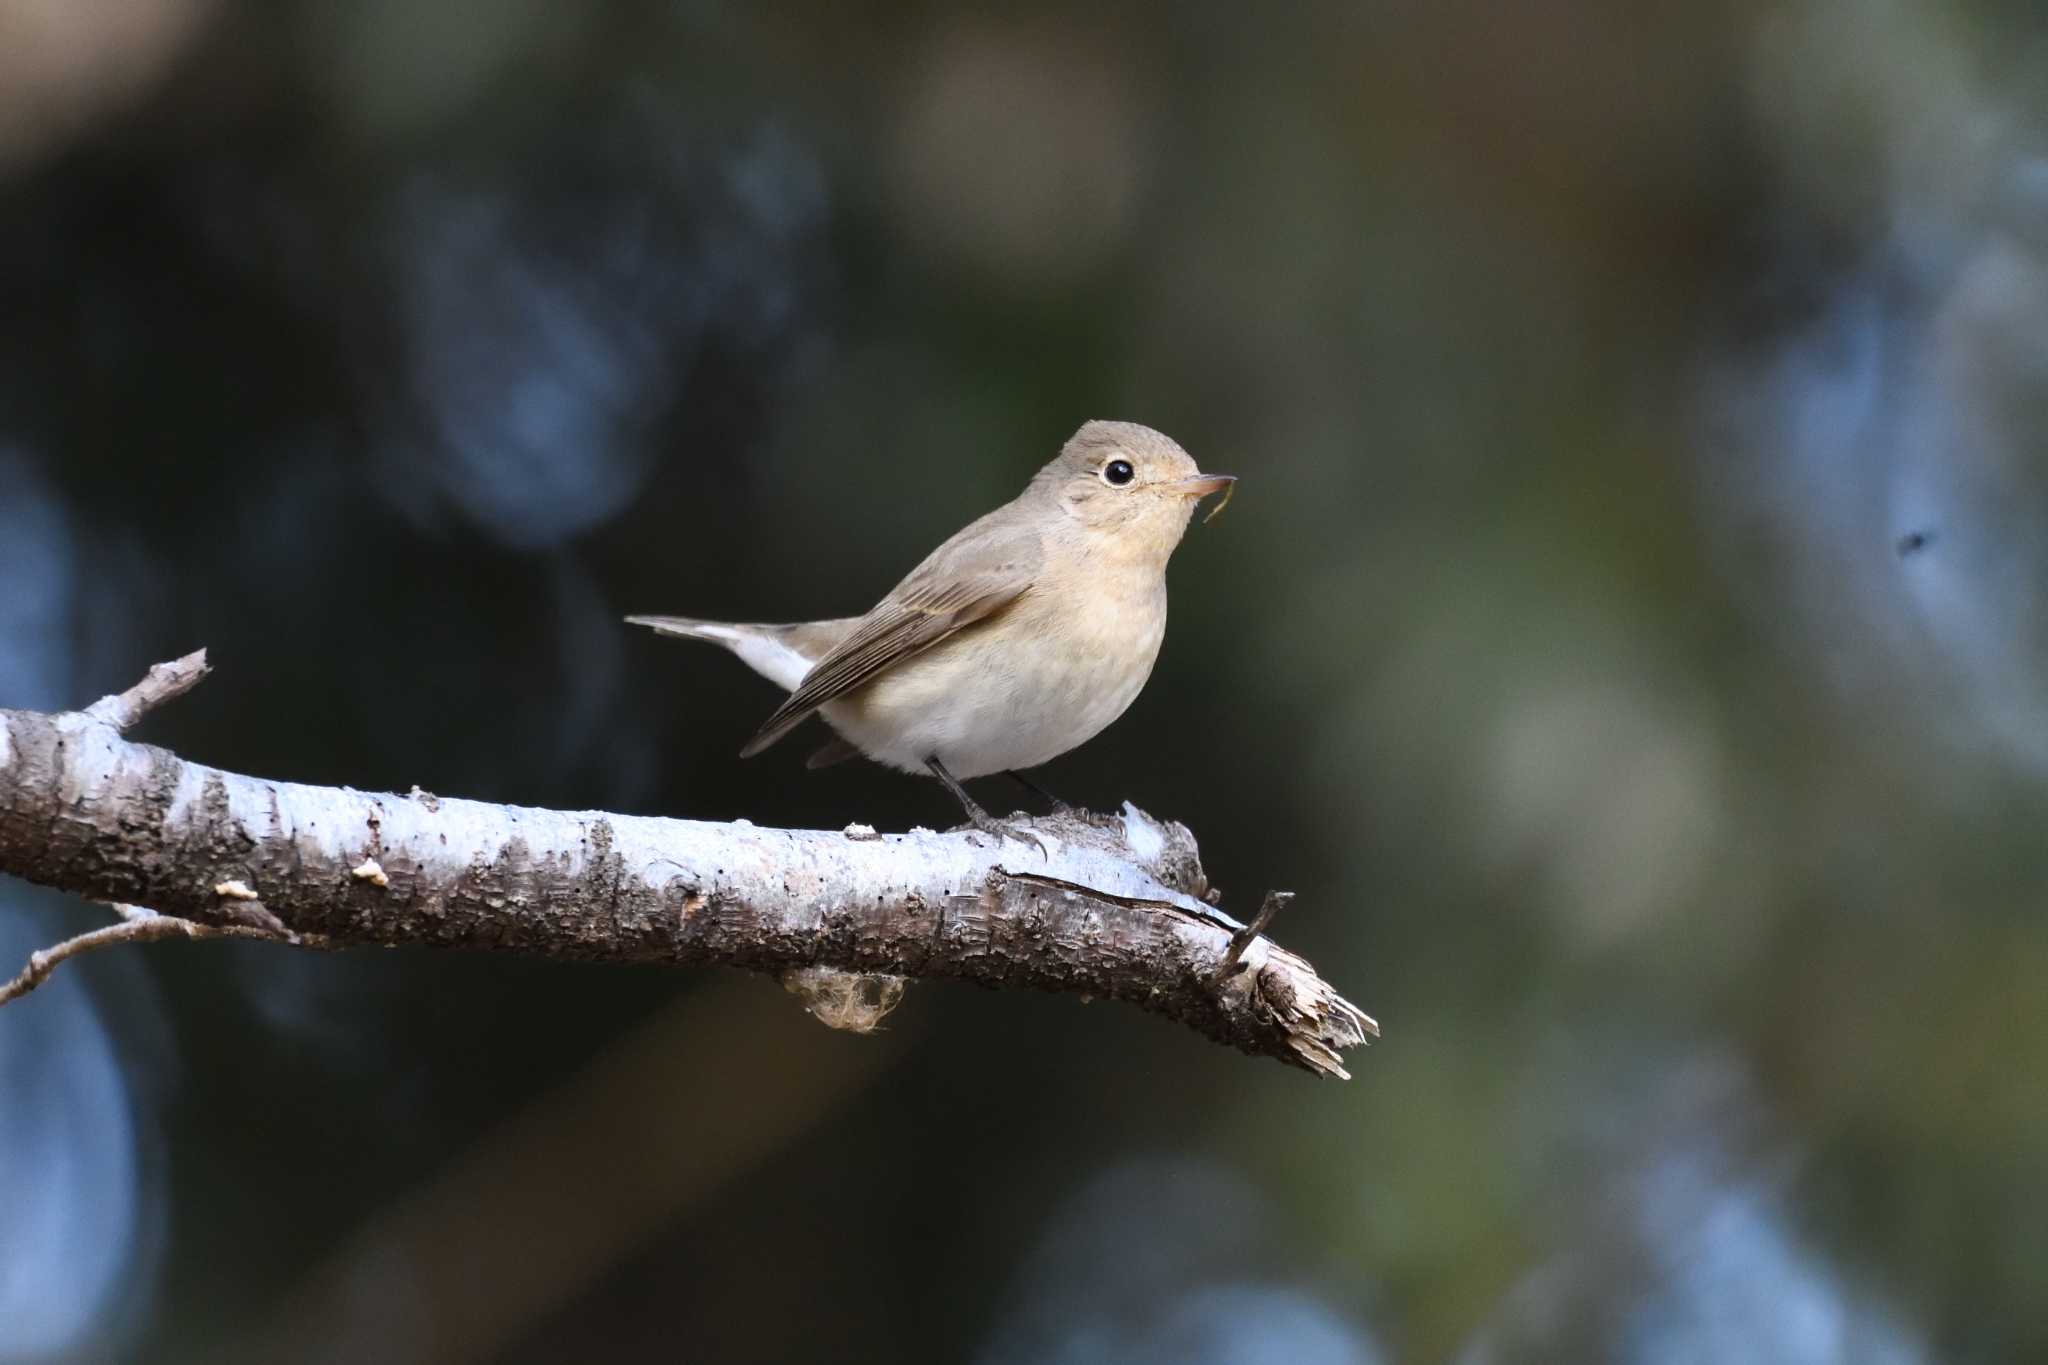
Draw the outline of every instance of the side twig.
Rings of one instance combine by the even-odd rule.
[[[194,940],[235,937],[276,940],[276,936],[262,929],[242,926],[212,926],[145,911],[136,914],[137,907],[120,906],[115,909],[124,915],[121,922],[81,934],[30,954],[26,966],[14,977],[0,986],[0,1006],[34,991],[48,979],[57,966],[71,957],[111,946],[181,938]]]
[[[1246,949],[1264,933],[1278,913],[1295,899],[1294,891],[1268,891],[1252,921],[1233,933],[1223,962],[1218,973],[1219,977],[1227,976],[1236,969]]]
[[[84,714],[123,732],[132,728],[152,710],[191,691],[210,672],[206,650],[202,648],[176,660],[152,665],[145,677],[124,692],[104,697],[87,708]]]

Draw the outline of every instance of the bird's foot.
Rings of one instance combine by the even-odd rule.
[[[976,830],[1000,839],[1009,839],[1037,846],[1042,858],[1049,861],[1049,852],[1044,842],[1034,833],[989,815],[986,811],[976,807],[968,812],[970,822]]]
[[[1044,843],[1035,834],[995,819],[970,796],[935,755],[926,760],[926,766],[960,802],[972,826],[982,832],[1003,839],[1011,839],[1037,845],[1043,859],[1049,860],[1049,853]]]

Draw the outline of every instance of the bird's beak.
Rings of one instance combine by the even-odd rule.
[[[1169,490],[1188,498],[1197,499],[1230,489],[1236,481],[1236,476],[1224,475],[1199,474],[1195,476],[1173,481],[1166,485]]]
[[[1227,506],[1234,491],[1236,476],[1226,475],[1199,474],[1195,476],[1174,481],[1166,485],[1167,489],[1194,501],[1217,492],[1223,492],[1226,496],[1204,518],[1204,524],[1212,520]]]

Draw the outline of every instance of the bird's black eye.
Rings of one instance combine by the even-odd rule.
[[[1135,470],[1129,461],[1118,459],[1110,462],[1102,468],[1101,477],[1108,484],[1119,487],[1127,485],[1134,479]]]

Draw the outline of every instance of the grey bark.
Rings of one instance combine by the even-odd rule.
[[[730,965],[779,975],[818,1005],[818,972],[951,979],[1127,1000],[1252,1054],[1342,1078],[1341,1053],[1378,1029],[1301,959],[1213,908],[1190,831],[1127,806],[1120,816],[1067,815],[1025,822],[1048,851],[975,833],[812,831],[494,805],[414,793],[406,797],[264,780],[212,769],[122,736],[149,706],[190,688],[206,670],[202,654],[157,668],[138,688],[79,713],[0,712],[0,871],[99,901],[137,904],[200,926],[321,947],[409,945],[519,951],[566,959]]]

